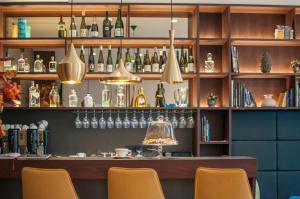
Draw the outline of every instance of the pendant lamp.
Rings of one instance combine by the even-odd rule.
[[[140,77],[135,75],[131,73],[125,68],[124,63],[121,56],[119,60],[119,62],[115,70],[111,73],[105,77],[100,79],[100,83],[107,84],[111,84],[118,85],[120,84],[127,85],[140,83],[142,80]],[[120,38],[121,53],[122,55],[122,38]],[[122,11],[122,5],[123,7],[122,0],[121,1],[121,13]]]
[[[59,78],[63,84],[75,84],[82,83],[80,82],[84,79],[86,72],[86,68],[85,63],[82,62],[78,56],[72,41],[73,37],[72,33],[71,36],[71,43],[68,49],[67,55],[59,62],[57,69],[57,73]],[[73,15],[73,0],[71,2],[71,18]]]
[[[169,31],[170,43],[170,48],[169,50],[167,62],[163,73],[162,76],[161,81],[164,82],[171,84],[180,83],[184,82],[183,81],[176,56],[175,54],[174,43],[174,39],[175,31],[173,28],[173,5],[172,0],[171,1],[171,30]]]

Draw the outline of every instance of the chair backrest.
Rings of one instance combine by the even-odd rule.
[[[22,179],[23,199],[79,199],[73,185],[70,177],[67,171],[62,169],[42,169],[26,167],[22,169]]]
[[[240,169],[220,169],[202,168],[198,168],[196,172],[195,181],[195,199],[221,199],[219,198],[226,199],[253,199],[248,179],[246,174],[244,170]]]
[[[165,199],[159,179],[157,174],[155,170],[147,168],[139,168],[135,169],[127,168],[110,168],[108,172],[108,199]]]

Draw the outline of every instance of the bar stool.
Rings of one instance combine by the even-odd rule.
[[[43,169],[24,167],[22,170],[22,179],[23,199],[79,199],[73,185],[70,177],[67,171],[62,169]]]
[[[195,181],[195,194],[194,198],[197,199],[221,199],[219,198],[226,199],[253,199],[248,179],[246,174],[244,170],[240,169],[222,169],[202,168],[198,168],[196,172]]]
[[[165,199],[159,179],[157,174],[155,170],[147,168],[137,168],[133,169],[129,168],[110,168],[108,172],[108,199]]]

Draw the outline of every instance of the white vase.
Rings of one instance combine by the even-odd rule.
[[[266,94],[265,93],[264,98],[261,104],[261,107],[276,107],[276,102],[273,98],[273,95],[271,94]]]

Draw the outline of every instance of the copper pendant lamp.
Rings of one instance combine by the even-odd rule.
[[[63,84],[75,84],[82,83],[80,82],[84,79],[86,72],[86,68],[85,63],[83,63],[80,59],[77,54],[74,46],[72,40],[73,36],[71,32],[71,43],[68,49],[67,55],[59,62],[57,69],[57,73],[59,78]],[[71,17],[73,13],[73,0],[71,2]]]
[[[164,82],[171,84],[180,83],[184,82],[183,81],[181,73],[175,53],[174,44],[174,37],[175,31],[173,28],[173,5],[172,0],[171,1],[171,30],[169,31],[170,41],[170,48],[169,50],[167,62],[163,73],[162,76],[161,81]]]

